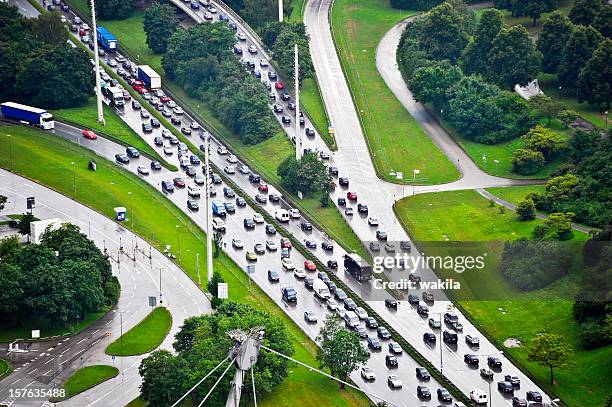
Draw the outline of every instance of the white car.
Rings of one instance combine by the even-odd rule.
[[[332,298],[330,297],[327,301],[327,308],[331,311],[335,311],[339,308],[339,304]]]
[[[402,388],[403,384],[402,382],[397,375],[396,375],[393,374],[388,376],[388,384],[391,388],[396,389]]]
[[[365,365],[361,367],[360,372],[361,376],[364,380],[371,381],[375,380],[376,376],[375,372],[368,366]]]
[[[226,147],[221,145],[217,148],[217,152],[219,155],[223,155],[228,154],[228,151]]]
[[[478,405],[484,405],[488,404],[488,396],[486,392],[482,390],[477,388],[478,389],[473,389],[470,393],[470,399],[476,403]]]
[[[217,13],[217,9],[215,7],[211,6],[209,8],[208,6],[208,11],[213,14]]]
[[[250,171],[249,167],[245,165],[241,165],[239,168],[240,173],[245,175],[250,173]]]
[[[200,195],[200,188],[199,188],[196,186],[189,185],[187,188],[188,195],[194,197],[199,197]]]
[[[236,169],[234,165],[228,165],[224,167],[224,172],[231,175],[236,173]]]
[[[260,224],[264,223],[264,221],[265,221],[263,217],[260,213],[256,213],[253,215],[253,219],[255,223]]]
[[[236,156],[232,154],[233,155],[229,155],[226,159],[228,163],[234,164],[238,162],[238,161]]]
[[[142,165],[141,165],[137,167],[137,172],[142,175],[149,175],[149,170],[146,166]]]
[[[289,210],[289,215],[290,213],[291,218],[295,219],[299,219],[301,216],[300,210],[296,209],[293,208]]]
[[[377,226],[379,225],[379,221],[377,217],[368,217],[368,224],[371,226]]]
[[[268,67],[269,65],[268,61],[265,59],[261,59],[260,62],[260,66],[263,67]]]
[[[174,149],[169,145],[164,145],[163,151],[165,155],[173,155],[173,153]]]
[[[170,131],[170,130],[164,128],[161,133],[162,137],[168,139],[172,138],[173,134]]]
[[[295,270],[296,268],[294,263],[293,260],[287,257],[283,258],[282,257],[281,263],[282,267],[286,270]]]
[[[243,242],[239,239],[234,238],[233,240],[232,238],[232,246],[237,249],[242,249],[244,247]]]
[[[190,123],[190,126],[192,130],[196,130],[200,129],[200,125],[196,122],[195,121]]]
[[[224,221],[220,218],[216,217],[213,217],[212,222],[212,224],[213,230],[220,231],[225,231],[225,225]]]
[[[360,320],[364,320],[368,318],[368,315],[366,311],[361,307],[357,307],[355,311],[357,315]]]
[[[213,16],[212,13],[208,12],[205,12],[204,14],[204,18],[207,20],[213,20]]]
[[[271,240],[267,240],[266,243],[266,248],[270,251],[275,251],[278,249],[276,244],[275,242]]]
[[[299,279],[304,279],[307,275],[305,271],[301,269],[295,268],[294,269],[294,276]]]
[[[174,113],[174,114],[178,115],[182,115],[184,113],[183,109],[179,106],[177,106],[172,109]]]
[[[319,320],[318,319],[316,315],[313,311],[305,311],[304,313],[304,317],[307,322],[311,323],[315,323]]]

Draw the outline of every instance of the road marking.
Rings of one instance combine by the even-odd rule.
[[[51,369],[49,370],[42,375],[45,376],[51,372],[53,371]]]
[[[81,340],[76,343],[77,345],[81,343],[87,339],[85,338]]]
[[[99,330],[100,329],[96,329],[96,330],[92,332],[92,335],[96,334]]]

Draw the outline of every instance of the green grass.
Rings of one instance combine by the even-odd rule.
[[[107,311],[95,313],[86,313],[83,320],[71,320],[63,326],[52,326],[48,321],[35,318],[29,318],[18,322],[12,323],[6,322],[0,323],[0,342],[10,342],[16,339],[31,339],[31,330],[40,330],[41,338],[56,336],[72,335],[81,331],[102,317]],[[4,139],[7,137],[2,137],[4,133],[0,131],[0,137]],[[4,140],[0,140],[0,145],[4,145]]]
[[[8,150],[6,132],[13,135],[13,152],[16,172],[68,195],[72,194],[72,181],[62,175],[71,170],[70,161],[76,162],[78,189],[77,200],[92,207],[107,216],[112,217],[112,208],[116,206],[126,206],[128,199],[127,191],[131,191],[134,204],[133,216],[134,224],[125,224],[161,251],[168,244],[176,248],[177,238],[176,225],[178,225],[182,250],[175,261],[193,281],[198,281],[196,265],[196,247],[200,248],[201,258],[205,258],[205,235],[186,215],[155,190],[137,177],[104,160],[98,160],[98,170],[94,173],[87,170],[87,161],[97,156],[81,147],[30,128],[14,126],[0,126],[0,151]],[[262,399],[260,405],[271,406],[288,404],[276,401],[290,396],[292,402],[299,400],[304,407],[316,407],[323,405],[354,407],[367,405],[367,400],[360,393],[350,390],[339,391],[334,383],[307,369],[297,366],[291,366],[290,374],[279,391]],[[230,299],[252,304],[259,309],[267,310],[284,322],[291,336],[297,359],[316,366],[316,346],[268,296],[255,285],[249,285],[248,278],[241,269],[223,253],[214,263],[215,269],[219,271],[229,286]],[[0,167],[9,168],[9,158],[0,154]],[[200,263],[201,274],[205,275],[205,262]],[[38,162],[36,166],[29,165],[33,161]]]
[[[303,81],[300,96],[300,103],[306,111],[316,129],[330,149],[336,151],[337,147],[334,136],[330,135],[329,130],[329,122],[318,84],[316,78],[310,78]]]
[[[533,192],[538,193],[543,193],[545,189],[545,185],[528,185],[524,186],[501,187],[491,188],[485,189],[499,198],[516,205],[529,193]]]
[[[144,407],[148,406],[148,403],[140,397],[133,400],[124,407]]]
[[[172,325],[172,317],[169,311],[164,307],[157,307],[135,326],[113,342],[106,348],[105,352],[110,355],[119,356],[128,356],[139,355],[151,352],[161,344],[167,335]]]
[[[304,9],[306,5],[307,1],[305,0],[293,0],[291,1],[292,11],[289,17],[289,21],[294,22],[302,22],[303,20]]]
[[[113,366],[103,365],[94,365],[82,368],[73,373],[66,381],[61,388],[66,390],[66,396],[60,399],[55,399],[52,401],[57,401],[66,399],[72,397],[116,376],[119,374],[119,370]]]
[[[411,175],[414,169],[419,169],[423,178],[419,183],[430,184],[437,184],[459,179],[459,172],[443,153],[431,140],[416,121],[405,109],[393,94],[379,74],[375,62],[376,49],[384,34],[398,21],[415,13],[390,8],[387,0],[335,0],[331,19],[335,43],[345,75],[349,84],[376,169],[380,178],[393,182],[397,182],[394,176],[388,175],[392,171],[400,171]],[[412,177],[406,177],[403,182],[410,182]]]
[[[1,358],[0,359],[0,378],[2,378],[11,372],[12,369],[11,368],[10,363],[5,360]]]
[[[591,407],[602,406],[609,392],[608,380],[612,373],[612,348],[608,347],[593,351],[581,350],[578,339],[579,328],[572,316],[572,301],[559,299],[561,295],[571,295],[575,290],[575,272],[542,289],[527,293],[518,293],[492,267],[499,257],[495,257],[483,273],[463,273],[452,277],[470,285],[469,289],[479,292],[498,293],[501,300],[461,301],[460,305],[474,323],[482,327],[498,344],[510,337],[517,338],[523,342],[522,347],[503,350],[530,372],[543,387],[547,388],[548,370],[527,361],[529,346],[535,336],[546,330],[563,334],[575,351],[575,366],[568,370],[556,369],[557,384],[552,390],[570,406]],[[419,195],[399,201],[396,208],[404,225],[426,253],[431,255],[437,248],[433,241],[454,240],[465,241],[506,240],[528,236],[538,220],[527,222],[518,221],[514,212],[508,210],[502,215],[497,207],[490,208],[488,201],[472,190]],[[491,192],[511,201],[535,187],[526,187],[522,191],[514,188],[493,188]],[[588,238],[586,234],[575,232],[575,240],[584,240]],[[576,268],[581,265],[576,261]]]

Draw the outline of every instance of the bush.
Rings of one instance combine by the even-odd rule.
[[[598,321],[590,320],[580,324],[580,339],[583,347],[588,350],[599,348],[610,344],[612,339],[607,331],[604,321]]]
[[[539,171],[545,164],[544,156],[541,152],[525,149],[518,149],[514,151],[514,155],[512,161],[512,171],[518,174],[525,175],[532,175]]]
[[[517,205],[516,210],[517,214],[520,220],[526,221],[527,220],[531,220],[535,219],[536,215],[534,201],[530,199],[524,199]]]
[[[427,10],[442,3],[445,0],[391,0],[390,3],[391,7],[400,9],[415,10]]]

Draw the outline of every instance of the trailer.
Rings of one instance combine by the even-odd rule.
[[[54,122],[52,114],[43,109],[33,107],[13,102],[5,102],[0,105],[0,110],[3,117],[7,120],[14,121],[39,127],[45,130],[49,130],[54,129]]]
[[[98,42],[102,47],[102,48],[108,52],[116,52],[118,45],[118,39],[106,29],[104,27],[98,26],[97,29],[97,38]]]
[[[156,89],[161,88],[161,78],[159,74],[158,74],[151,68],[147,65],[140,65],[137,69],[137,75],[138,79],[145,83],[146,87],[150,89]]]
[[[360,281],[368,280],[371,279],[372,274],[372,270],[371,266],[355,253],[349,253],[344,255],[344,264],[345,270],[355,278]]]
[[[107,86],[103,88],[103,90],[105,96],[110,99],[111,104],[118,108],[122,108],[125,103],[123,92],[123,90],[118,87],[111,86]]]

